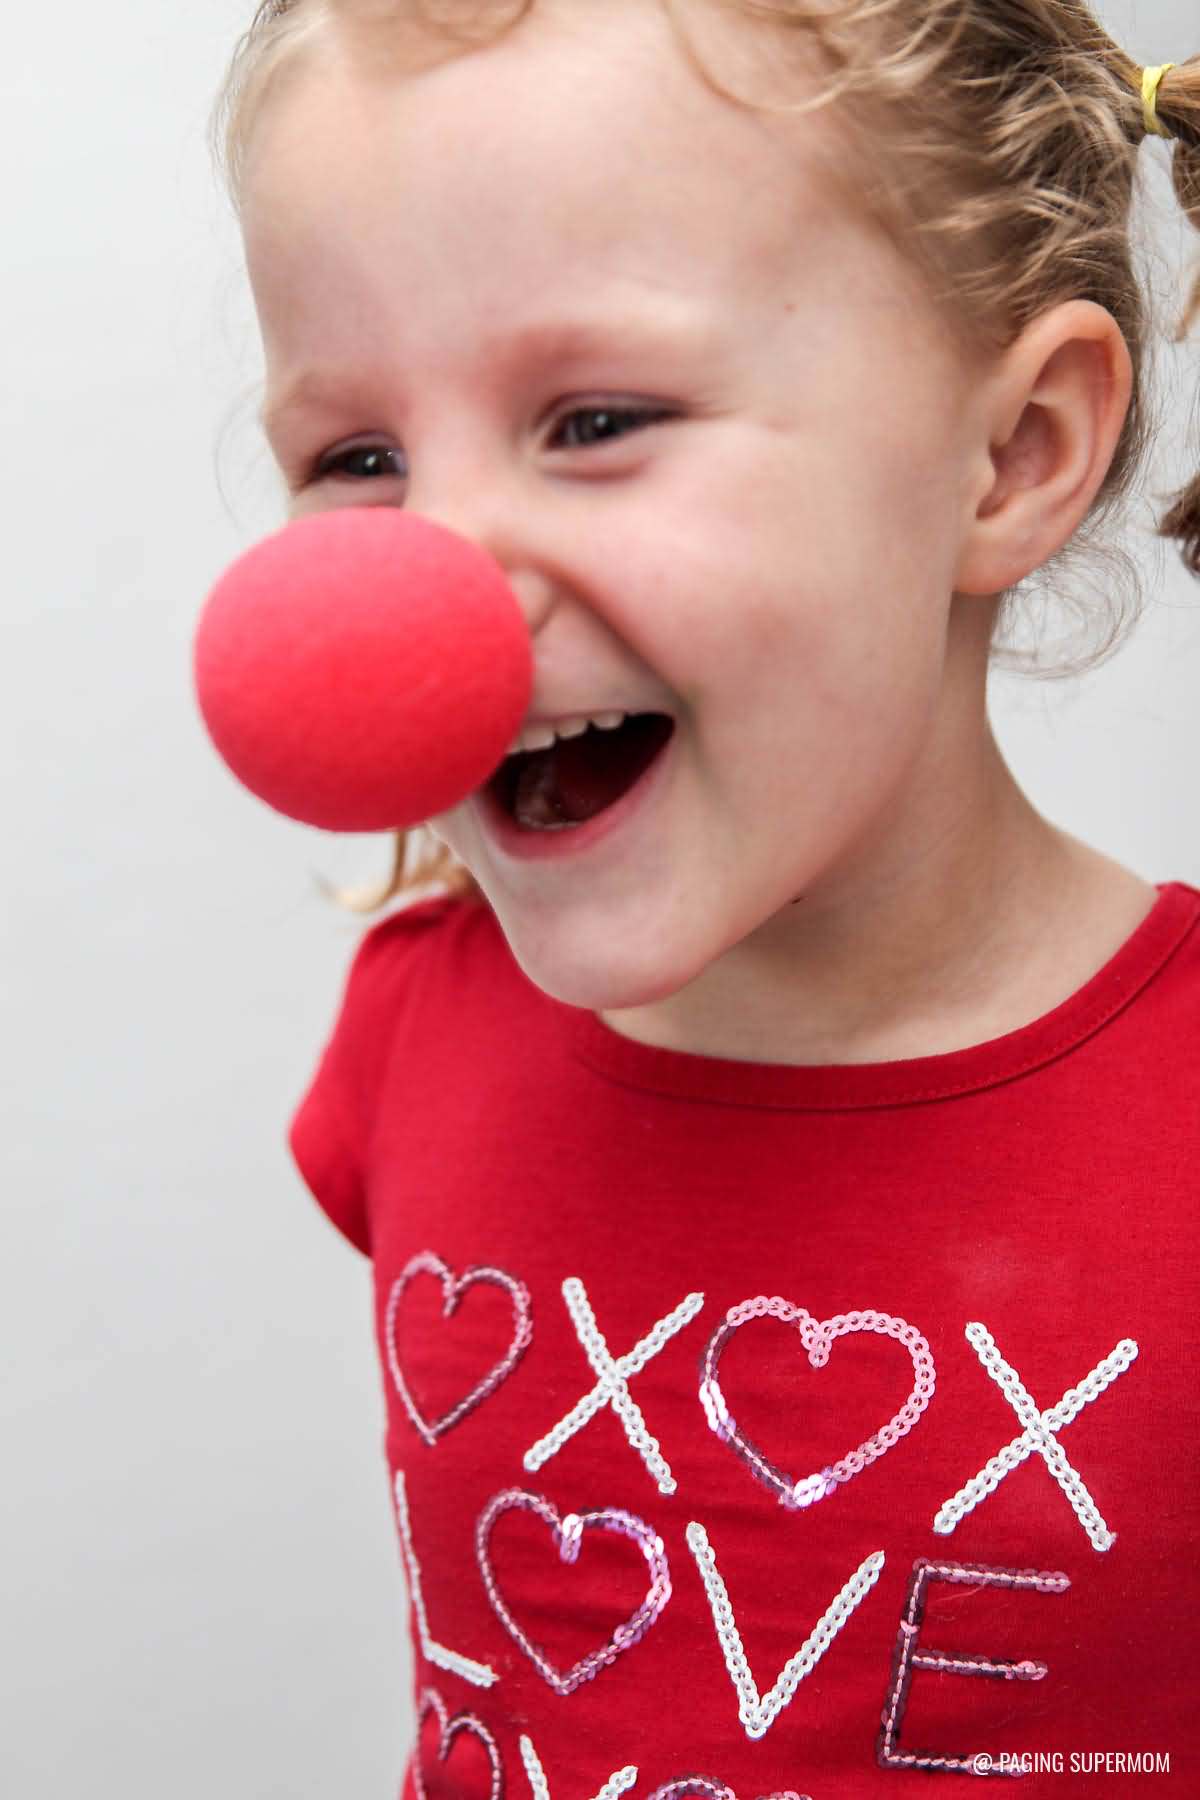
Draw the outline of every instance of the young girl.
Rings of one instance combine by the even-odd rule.
[[[333,1221],[374,1263],[391,1488],[411,1598],[418,1725],[406,1795],[881,1797],[958,1792],[984,1774],[1024,1775],[1030,1792],[1123,1796],[1144,1772],[1200,1793],[1194,1712],[1197,1388],[1187,1355],[1196,1308],[1200,890],[1147,882],[1046,822],[1017,786],[988,727],[985,683],[1017,590],[1134,490],[1150,436],[1143,385],[1148,331],[1128,225],[1141,140],[1171,136],[1176,193],[1200,226],[1200,58],[1141,71],[1076,0],[452,0],[270,0],[238,49],[221,113],[267,356],[266,426],[296,513],[363,504],[406,506],[479,542],[503,564],[528,620],[536,675],[530,715],[497,780],[430,824],[441,850],[382,895],[442,881],[361,937],[328,1045],[290,1128],[298,1168]],[[1200,479],[1162,525],[1200,573]]]

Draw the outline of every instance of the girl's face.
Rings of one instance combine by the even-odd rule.
[[[248,258],[267,351],[267,425],[298,514],[350,504],[400,504],[477,540],[505,566],[528,619],[536,674],[531,718],[621,710],[671,713],[675,735],[640,804],[591,845],[532,860],[511,856],[494,837],[478,793],[431,823],[480,882],[526,975],[561,1001],[615,1012],[671,996],[751,948],[766,971],[815,904],[877,884],[938,840],[966,792],[968,752],[981,731],[991,604],[954,596],[957,563],[985,481],[972,430],[974,386],[907,265],[879,232],[832,194],[815,161],[828,115],[774,123],[715,95],[689,65],[660,7],[637,0],[545,0],[511,36],[485,48],[368,80],[330,45],[292,74],[259,120],[243,196]]]

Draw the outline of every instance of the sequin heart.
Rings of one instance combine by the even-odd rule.
[[[546,1498],[512,1488],[495,1495],[478,1518],[476,1530],[476,1553],[484,1584],[495,1613],[516,1643],[556,1692],[565,1697],[640,1640],[662,1612],[671,1594],[668,1564],[662,1540],[645,1521],[625,1511],[612,1508],[562,1516]],[[515,1507],[534,1513],[550,1528],[562,1564],[577,1562],[584,1531],[594,1529],[622,1534],[635,1543],[647,1562],[652,1582],[644,1598],[633,1614],[618,1626],[604,1645],[584,1656],[564,1673],[558,1669],[518,1624],[499,1590],[490,1561],[489,1538],[498,1516]]]
[[[488,1397],[510,1374],[532,1339],[529,1292],[523,1283],[495,1267],[472,1267],[456,1278],[449,1267],[430,1250],[415,1254],[392,1285],[386,1310],[385,1339],[388,1362],[399,1397],[419,1434],[430,1447]],[[403,1372],[396,1345],[396,1316],[402,1297],[412,1280],[423,1273],[440,1279],[443,1293],[443,1319],[452,1318],[465,1292],[479,1282],[495,1284],[509,1293],[513,1309],[514,1335],[504,1355],[472,1389],[440,1418],[427,1420],[415,1402]]]
[[[431,1711],[437,1713],[440,1730],[437,1759],[444,1763],[448,1758],[455,1738],[464,1732],[476,1738],[482,1743],[487,1754],[491,1771],[491,1782],[488,1800],[501,1800],[504,1784],[498,1747],[492,1735],[478,1718],[468,1713],[459,1713],[451,1716],[437,1691],[430,1687],[423,1690],[418,1707],[418,1739],[426,1718]],[[413,1779],[418,1800],[428,1800],[422,1774],[419,1749],[413,1761]]]
[[[648,1800],[686,1800],[690,1796],[695,1796],[699,1800],[737,1800],[736,1793],[726,1785],[702,1776],[691,1776],[675,1780],[661,1786],[654,1791]],[[810,1800],[809,1795],[800,1795],[791,1789],[760,1798],[760,1800]]]
[[[828,1496],[888,1450],[915,1425],[935,1391],[934,1362],[926,1339],[904,1320],[875,1310],[855,1311],[818,1321],[803,1308],[778,1297],[759,1296],[730,1309],[710,1340],[703,1355],[700,1399],[711,1429],[746,1462],[752,1474],[776,1494],[780,1504],[791,1509],[805,1508]],[[750,1321],[768,1316],[795,1326],[814,1370],[828,1362],[831,1346],[838,1337],[866,1331],[892,1336],[908,1350],[914,1369],[914,1387],[898,1413],[867,1440],[838,1461],[814,1473],[793,1479],[775,1466],[738,1426],[729,1409],[717,1378],[721,1352],[734,1333]]]

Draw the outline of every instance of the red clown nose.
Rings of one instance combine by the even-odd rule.
[[[330,831],[366,832],[410,828],[457,805],[492,776],[507,752],[529,706],[533,675],[529,633],[517,600],[499,564],[479,548],[440,526],[393,508],[355,507],[310,516],[289,524],[239,558],[216,584],[205,605],[195,635],[193,669],[199,707],[209,734],[228,767],[255,796],[289,818]]]

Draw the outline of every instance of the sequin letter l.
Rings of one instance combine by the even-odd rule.
[[[672,1592],[663,1541],[643,1519],[616,1508],[562,1516],[548,1499],[513,1488],[495,1495],[478,1518],[476,1530],[477,1557],[484,1585],[495,1613],[516,1643],[558,1695],[566,1696],[640,1640],[661,1614]],[[619,1624],[605,1644],[581,1659],[565,1673],[559,1670],[518,1624],[499,1591],[489,1557],[489,1536],[499,1514],[517,1507],[534,1513],[550,1527],[562,1563],[576,1563],[585,1529],[597,1529],[619,1533],[631,1538],[646,1559],[652,1581],[643,1601],[628,1619]]]
[[[390,1370],[400,1399],[418,1432],[430,1448],[486,1398],[509,1376],[532,1339],[529,1292],[524,1284],[496,1267],[471,1267],[457,1278],[435,1253],[426,1250],[413,1256],[392,1286],[386,1310],[385,1341]],[[468,1394],[437,1420],[427,1421],[412,1398],[396,1350],[395,1328],[397,1311],[404,1292],[416,1275],[430,1274],[440,1279],[443,1291],[443,1318],[452,1317],[467,1289],[481,1281],[505,1288],[512,1302],[515,1332],[507,1351]]]
[[[804,1508],[836,1492],[837,1488],[887,1451],[912,1428],[926,1408],[935,1388],[934,1362],[927,1340],[905,1320],[874,1310],[856,1311],[817,1321],[803,1308],[781,1298],[760,1296],[731,1308],[707,1345],[701,1365],[700,1399],[711,1429],[745,1461],[754,1476],[775,1493],[780,1504],[790,1509]],[[911,1394],[891,1420],[858,1447],[822,1470],[794,1479],[773,1465],[739,1427],[731,1414],[718,1380],[718,1364],[724,1347],[735,1332],[750,1321],[767,1316],[795,1325],[813,1370],[827,1364],[833,1342],[840,1336],[869,1331],[891,1336],[904,1346],[913,1362],[914,1384]]]

